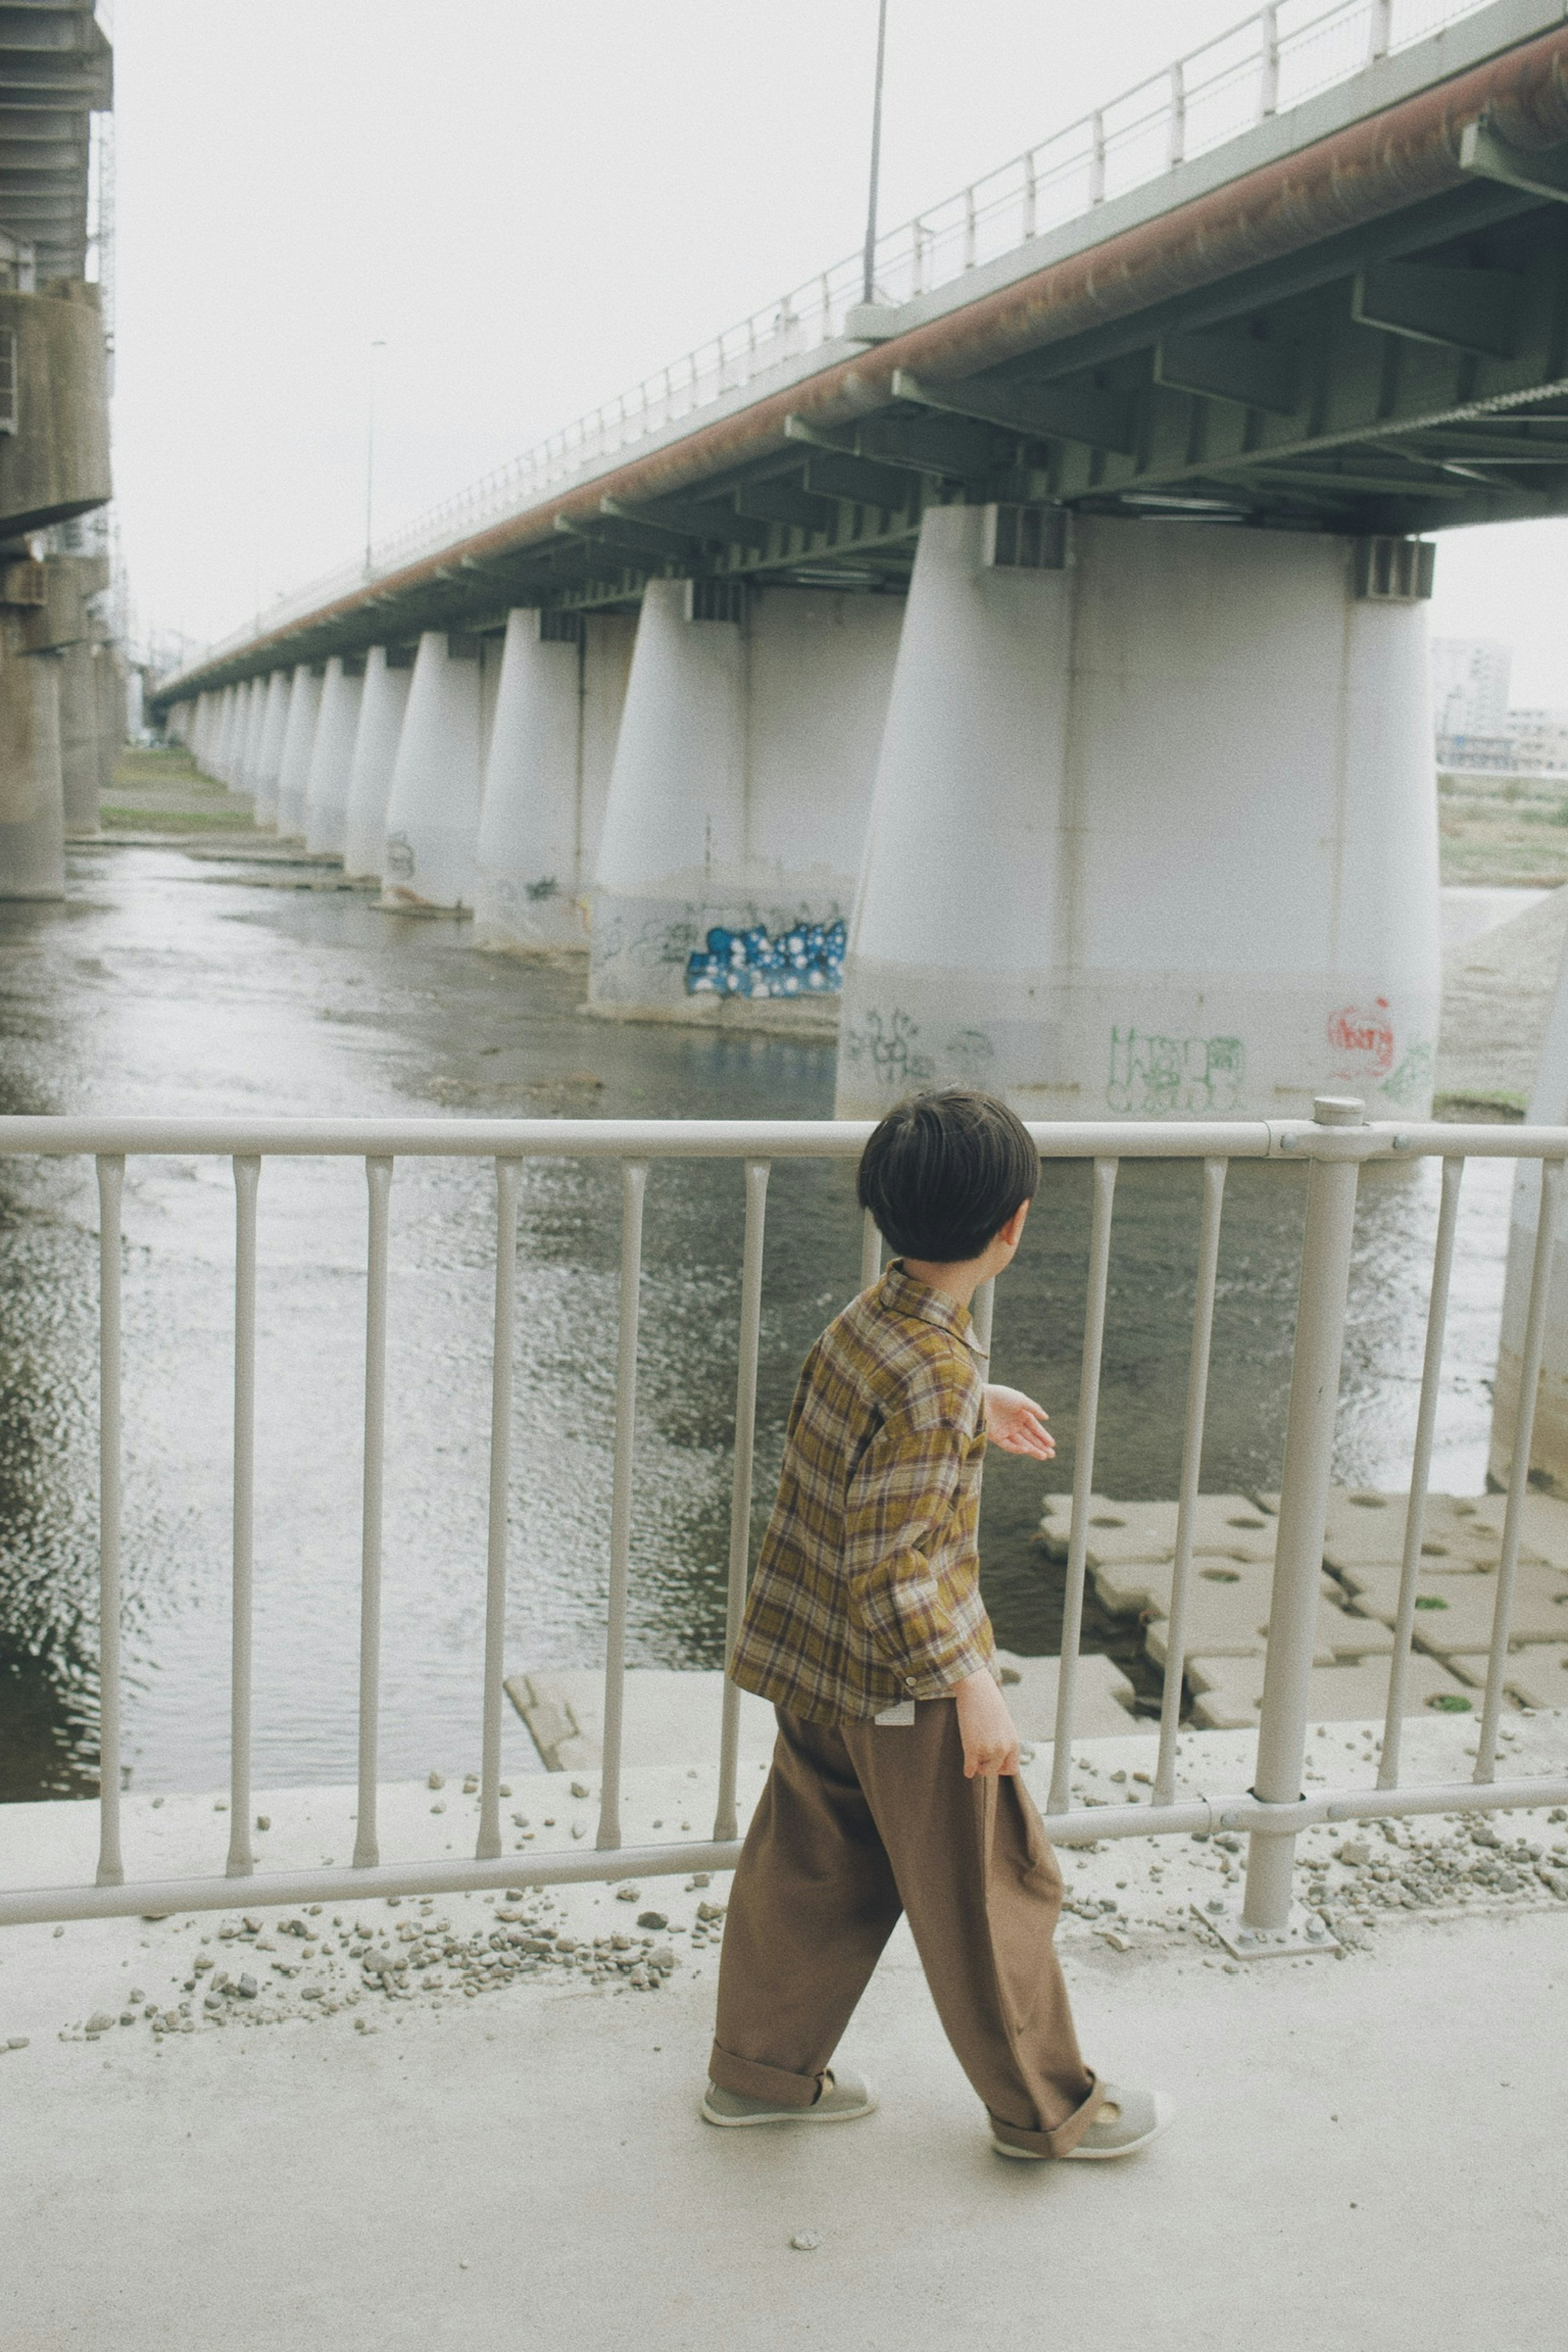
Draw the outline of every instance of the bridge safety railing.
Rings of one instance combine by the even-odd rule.
[[[736,1633],[749,1579],[767,1194],[773,1162],[855,1160],[869,1129],[856,1122],[98,1119],[0,1118],[0,1156],[91,1155],[100,1197],[100,1849],[95,1885],[0,1890],[0,1924],[228,1907],[241,1880],[247,1904],[284,1904],[728,1869],[737,1861],[739,1692],[725,1685],[711,1837],[628,1847],[621,1835],[622,1731],[636,1483],[641,1273],[647,1175],[655,1161],[730,1161],[745,1197],[728,1579],[728,1636]],[[1498,1762],[1531,1433],[1568,1149],[1568,1129],[1362,1125],[1359,1102],[1323,1099],[1313,1120],[1038,1125],[1033,1131],[1043,1159],[1091,1166],[1093,1203],[1047,1831],[1061,1844],[1237,1828],[1251,1837],[1242,1936],[1263,1952],[1288,1932],[1296,1836],[1323,1822],[1568,1802],[1568,1775],[1499,1778]],[[128,1155],[227,1157],[235,1190],[229,1848],[225,1876],[151,1880],[125,1851],[121,1818],[121,1200]],[[362,1159],[367,1181],[356,1843],[348,1866],[258,1872],[252,1844],[252,1584],[257,1418],[257,1238],[259,1179],[268,1158],[327,1154]],[[383,1517],[388,1353],[389,1198],[400,1158],[491,1160],[496,1181],[488,1548],[472,1570],[485,1590],[485,1639],[474,1704],[481,1736],[479,1832],[472,1859],[383,1855],[377,1823]],[[594,1851],[503,1856],[500,1811],[520,1190],[525,1162],[564,1157],[620,1166],[621,1241],[600,1818]],[[1118,1168],[1134,1158],[1201,1162],[1201,1223],[1162,1713],[1149,1801],[1088,1808],[1073,1803],[1071,1770]],[[1213,1796],[1177,1790],[1177,1749],[1226,1171],[1234,1160],[1310,1164],[1261,1719],[1248,1785]],[[1306,1789],[1307,1726],[1359,1174],[1367,1160],[1438,1160],[1441,1192],[1378,1786]],[[1404,1778],[1400,1747],[1459,1199],[1468,1160],[1534,1160],[1542,1171],[1516,1433],[1473,1777],[1435,1783]],[[861,1284],[877,1278],[882,1243],[868,1219],[861,1236]],[[989,1338],[990,1298],[976,1298],[979,1337]]]
[[[1002,257],[1202,155],[1489,5],[1492,0],[1279,0],[942,202],[881,235],[876,247],[876,299],[895,308],[961,280],[968,270]],[[627,451],[744,388],[772,369],[845,336],[848,311],[863,299],[863,257],[847,256],[376,543],[370,564],[347,563],[291,593],[238,633],[207,648],[204,662],[232,653],[374,578],[383,577],[615,464]]]

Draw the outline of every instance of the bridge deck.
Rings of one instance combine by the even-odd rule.
[[[426,553],[395,543],[373,572],[321,583],[162,688],[157,701],[431,629],[494,630],[519,604],[579,610],[634,604],[650,576],[692,576],[720,596],[747,582],[901,591],[926,509],[955,499],[1392,536],[1561,510],[1568,495],[1568,31],[1558,0],[1498,0],[1218,147],[963,270],[956,280],[847,321],[858,333],[800,349],[791,332],[687,396],[672,372],[661,415],[646,407],[452,503]]]

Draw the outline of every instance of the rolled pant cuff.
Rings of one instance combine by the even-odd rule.
[[[708,2068],[710,2080],[718,2087],[736,2095],[773,2101],[780,2105],[803,2110],[813,2105],[821,2089],[822,2075],[795,2074],[735,2055],[714,2042]]]
[[[990,2113],[992,2131],[997,2139],[1040,2156],[1063,2157],[1078,2145],[1105,2101],[1105,2093],[1098,2079],[1091,2078],[1092,2088],[1081,2105],[1062,2123],[1049,2130],[1029,2129],[1005,2121]]]

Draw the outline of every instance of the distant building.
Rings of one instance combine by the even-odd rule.
[[[1436,735],[1440,739],[1502,738],[1508,730],[1511,646],[1500,640],[1436,638],[1431,644],[1431,677]]]
[[[1521,709],[1510,711],[1507,730],[1510,744],[1511,773],[1521,774],[1568,775],[1568,709]]]

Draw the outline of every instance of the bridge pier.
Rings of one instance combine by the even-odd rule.
[[[627,614],[547,615],[533,610],[516,610],[509,615],[486,772],[477,852],[476,939],[480,945],[543,950],[586,950],[589,944],[589,897],[626,693],[637,623]]]
[[[248,682],[245,732],[233,789],[254,796],[265,717],[268,681],[265,677],[257,677]]]
[[[888,719],[846,976],[837,1095],[839,1115],[871,1116],[913,1086],[971,1083],[994,1087],[1031,1117],[1299,1116],[1318,1090],[1354,1086],[1373,1118],[1427,1115],[1439,1001],[1436,806],[1422,603],[1358,595],[1356,548],[1343,538],[1165,521],[1079,520],[1068,545],[1032,549],[1051,569],[1008,563],[1007,510],[952,507],[925,516]]]
[[[64,803],[60,723],[60,658],[56,653],[26,653],[18,642],[21,632],[14,615],[0,622],[0,898],[28,900],[64,897]]]
[[[389,908],[457,911],[474,907],[476,846],[480,810],[484,717],[479,640],[427,631],[419,639],[388,795],[383,868],[383,904]]]
[[[304,835],[306,795],[322,683],[309,663],[295,667],[289,688],[278,782],[277,823],[279,834],[289,837]]]
[[[278,825],[279,781],[289,709],[291,684],[289,672],[279,669],[268,677],[254,784],[254,822],[262,827]]]
[[[236,684],[224,688],[220,697],[216,744],[212,771],[216,780],[227,785],[232,783],[235,767],[240,689]]]
[[[381,881],[384,872],[387,805],[412,677],[412,663],[378,646],[368,652],[350,769],[345,812],[343,854],[346,877]]]
[[[713,993],[689,975],[689,960],[715,928],[737,934],[760,926],[774,940],[799,925],[830,926],[848,916],[903,606],[900,598],[782,588],[756,593],[731,583],[656,580],[646,586],[596,866],[589,1001],[601,1011],[678,1013]],[[753,997],[832,992],[834,982],[818,961],[811,974],[749,970],[738,992]]]
[[[316,853],[342,854],[344,845],[350,775],[363,688],[363,662],[334,656],[328,660],[322,683],[306,788],[304,823],[307,849]]]

